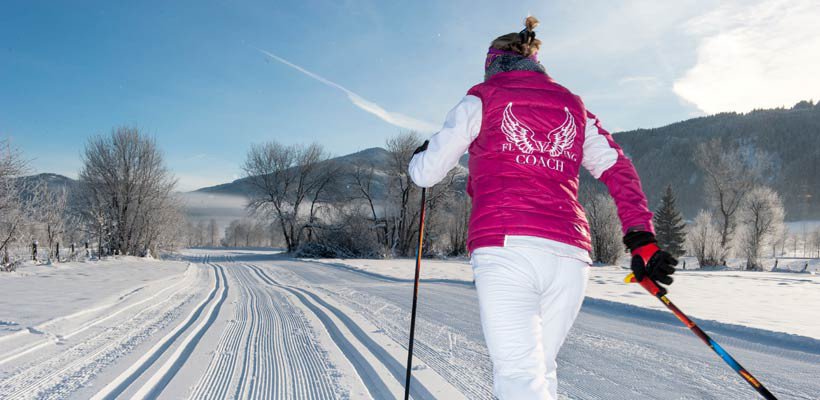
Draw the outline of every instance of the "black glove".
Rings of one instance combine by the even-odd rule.
[[[623,239],[625,245],[629,248],[632,255],[631,268],[635,276],[636,280],[640,282],[645,276],[653,281],[661,290],[660,295],[665,295],[668,291],[658,283],[669,285],[673,283],[673,279],[670,275],[674,273],[678,261],[669,253],[660,249],[657,245],[655,237],[652,233],[643,231],[629,232]]]
[[[416,149],[415,150],[413,154],[414,155],[422,152],[426,150],[427,150],[428,144],[429,144],[429,140],[425,140],[423,144]]]

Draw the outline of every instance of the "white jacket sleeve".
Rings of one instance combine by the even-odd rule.
[[[409,173],[412,180],[421,187],[431,187],[443,179],[451,169],[457,165],[460,158],[467,150],[481,129],[482,113],[482,104],[479,98],[468,94],[449,112],[441,130],[430,138],[428,146],[426,150],[413,156],[409,164]]]
[[[600,179],[603,173],[612,167],[618,159],[618,152],[610,144],[605,135],[600,134],[598,127],[596,125],[597,119],[588,118],[586,124],[585,139],[583,147],[583,153],[582,164],[591,174],[595,179]]]

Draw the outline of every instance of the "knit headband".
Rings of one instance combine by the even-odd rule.
[[[515,56],[524,57],[522,55],[516,52],[512,51],[502,50],[490,47],[487,54],[485,62],[485,70],[489,67],[496,58],[503,55],[511,55]],[[537,52],[526,58],[537,62]]]

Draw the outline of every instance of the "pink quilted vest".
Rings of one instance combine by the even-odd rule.
[[[471,251],[483,246],[504,246],[505,235],[528,235],[554,240],[588,250],[591,246],[588,224],[583,209],[578,202],[577,196],[586,121],[586,111],[581,99],[543,73],[528,71],[512,71],[496,74],[485,82],[472,87],[467,94],[481,98],[483,118],[480,132],[469,148],[469,176],[467,191],[472,198],[472,211],[469,228],[468,247]]]

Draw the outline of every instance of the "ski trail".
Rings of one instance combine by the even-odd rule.
[[[219,286],[220,275],[217,271],[217,266],[210,265],[214,275],[214,280],[209,295],[198,304],[187,318],[157,343],[142,357],[92,397],[92,399],[112,399],[116,397],[125,390],[161,356],[166,351],[171,347],[174,343],[198,318],[203,312],[206,306],[213,301],[217,294]]]
[[[428,319],[426,313],[422,312],[416,318],[416,342],[414,346],[414,353],[449,383],[470,399],[493,399],[491,388],[487,383],[492,381],[492,373],[488,354],[483,342],[469,338],[459,331],[448,325]],[[324,294],[349,307],[379,328],[392,340],[403,345],[409,340],[408,331],[410,311],[408,302],[400,303],[358,291],[354,289],[334,290],[336,288],[320,288]],[[374,303],[382,305],[378,312],[373,308]],[[454,341],[458,341],[458,346],[450,346]]]
[[[246,265],[233,265],[227,269],[233,278],[238,294],[235,305],[233,322],[228,324],[223,331],[207,368],[191,390],[190,399],[240,398],[263,399],[271,398],[326,399],[346,398],[340,391],[340,386],[335,368],[315,341],[315,335],[301,310],[291,304],[287,297],[265,285],[261,284]]]
[[[186,338],[182,341],[176,349],[159,369],[133,396],[133,398],[154,398],[159,395],[176,373],[189,357],[196,345],[207,330],[214,322],[226,298],[229,289],[224,270],[221,266],[217,266],[215,271],[217,272],[216,286],[220,293],[216,301],[212,303],[205,316],[197,326],[193,328]]]
[[[269,284],[280,288],[289,292],[296,297],[321,320],[332,337],[354,366],[371,392],[372,396],[377,399],[388,398],[395,396],[383,383],[382,379],[372,368],[361,354],[340,331],[333,320],[321,308],[328,310],[351,334],[360,343],[384,365],[387,370],[400,385],[404,388],[406,367],[379,345],[347,315],[309,291],[280,284],[272,278],[258,266],[252,266],[253,270],[257,273],[262,280]],[[414,399],[435,399],[434,395],[414,376],[411,383],[411,394]]]
[[[205,372],[195,385],[190,397],[192,399],[206,399],[211,398],[216,399],[227,398],[227,392],[233,380],[236,367],[238,354],[242,348],[243,339],[248,322],[248,317],[245,308],[236,305],[234,318],[228,321],[227,325],[214,350],[213,355]],[[242,292],[241,297],[247,289],[241,285],[238,290]],[[244,371],[240,375],[241,380],[244,375]]]

